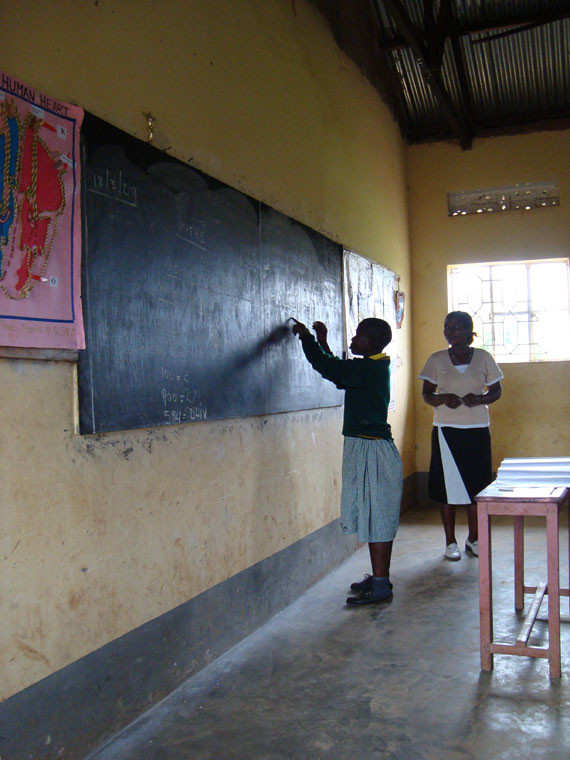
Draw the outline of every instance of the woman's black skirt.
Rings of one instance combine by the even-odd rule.
[[[429,476],[429,497],[441,503],[457,505],[474,503],[474,496],[493,481],[490,432],[488,427],[463,429],[450,427],[433,427],[432,434],[432,449]]]

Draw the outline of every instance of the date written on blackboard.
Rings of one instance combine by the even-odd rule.
[[[100,170],[95,169],[89,174],[88,181],[88,191],[108,197],[134,207],[137,207],[137,190],[136,186],[126,181],[121,170],[113,171],[108,169]]]

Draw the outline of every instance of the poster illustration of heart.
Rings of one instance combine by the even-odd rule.
[[[85,347],[80,291],[81,233],[81,203],[80,128],[83,117],[82,108],[52,99],[13,77],[0,72],[0,346],[72,349],[77,350]]]

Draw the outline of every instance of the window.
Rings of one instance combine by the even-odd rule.
[[[473,345],[489,350],[499,363],[570,360],[570,324],[569,259],[544,259],[512,262],[498,262],[447,266],[449,311],[460,310],[472,314],[476,336]]]

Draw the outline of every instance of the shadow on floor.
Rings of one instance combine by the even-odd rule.
[[[495,656],[495,668],[490,674],[479,671],[478,560],[465,556],[457,563],[443,561],[443,533],[436,510],[423,510],[405,514],[395,543],[392,567],[395,597],[391,604],[353,609],[344,605],[350,583],[369,571],[366,546],[259,630],[225,654],[93,754],[89,760],[205,760],[376,760],[505,760],[527,758],[562,760],[570,758],[570,624],[562,626],[563,679],[550,681],[546,660]],[[519,618],[513,610],[512,575],[512,529],[507,519],[493,526],[495,637],[509,639],[519,628]],[[526,527],[526,570],[529,581],[546,573],[544,528],[536,522]],[[546,623],[537,623],[532,643],[546,642]],[[568,575],[568,563],[563,551],[561,560],[563,585]],[[458,540],[464,542],[465,522],[459,519]]]

